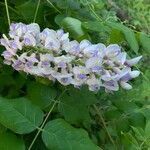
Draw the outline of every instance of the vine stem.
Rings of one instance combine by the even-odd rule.
[[[12,11],[16,14],[19,15],[19,14],[15,9],[8,5],[8,9]],[[1,5],[5,7],[5,3],[4,2],[0,2],[0,6]]]
[[[7,0],[5,0],[6,13],[7,14],[8,24],[10,27],[10,18],[9,13]]]
[[[89,8],[94,15],[98,21],[103,22],[103,19],[98,16],[100,15],[96,15],[98,14],[93,10],[92,5],[88,4],[88,1],[86,0],[87,3]]]
[[[37,15],[40,4],[41,0],[38,0],[38,1],[35,13],[33,21],[34,23],[36,20]]]
[[[104,127],[109,138],[111,142],[114,146],[116,149],[115,143],[112,138],[108,130],[107,131],[107,127],[104,119],[100,111],[94,103],[93,107],[94,105],[94,108],[96,111]]]
[[[58,101],[61,96],[65,93],[66,89],[59,95],[58,100],[55,100],[53,104],[45,118],[41,126],[39,127],[41,128],[37,128],[38,130],[38,131],[31,143],[28,149],[28,150],[32,150],[31,149],[33,146],[40,133],[43,129],[45,125],[45,124],[49,117],[51,113]]]
[[[53,4],[50,0],[46,0],[57,12],[61,14],[61,13]]]

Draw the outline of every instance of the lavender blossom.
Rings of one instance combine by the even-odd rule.
[[[88,85],[90,91],[98,92],[101,88],[105,88],[105,91],[108,92],[118,91],[120,86],[124,89],[129,90],[133,88],[129,83],[132,79],[138,77],[140,73],[138,70],[133,70],[131,67],[137,64],[143,56],[141,56],[131,59],[127,59],[127,53],[121,51],[121,47],[119,45],[115,44],[108,45],[107,48],[103,43],[93,44],[87,40],[82,40],[79,44],[79,42],[75,40],[71,41],[69,38],[69,33],[65,33],[62,29],[55,31],[51,29],[47,28],[40,32],[40,28],[38,24],[32,23],[28,25],[21,23],[12,23],[10,26],[9,37],[7,38],[4,34],[2,39],[0,39],[0,43],[6,50],[1,54],[4,58],[4,63],[12,66],[15,70],[19,71],[23,71],[29,74],[46,78],[53,81],[57,81],[66,86],[70,84],[79,89],[83,85]]]

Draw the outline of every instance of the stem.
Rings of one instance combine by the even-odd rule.
[[[41,0],[38,0],[38,1],[35,13],[33,21],[34,23],[36,20],[37,15],[40,4]]]
[[[39,127],[41,128],[37,128],[38,130],[38,131],[31,143],[28,149],[28,150],[32,150],[31,149],[33,146],[35,142],[38,137],[38,136],[43,129],[45,125],[45,124],[49,117],[56,104],[57,104],[60,97],[65,93],[66,89],[59,95],[58,100],[55,100],[55,101],[50,109],[43,122],[41,126]]]
[[[61,14],[61,13],[53,4],[50,0],[46,0],[55,10]]]
[[[32,146],[33,146],[37,138],[44,126],[51,113],[57,102],[57,99],[52,106],[50,110],[46,116],[46,117],[42,124],[40,128],[40,131],[39,129],[33,140],[32,141],[32,142],[29,147],[28,150],[31,150]]]
[[[7,14],[8,24],[10,27],[10,18],[9,13],[7,0],[5,0],[6,13]]]
[[[141,150],[142,148],[145,143],[146,142],[148,142],[146,141],[150,139],[148,138],[147,138],[141,143],[140,148]]]
[[[95,110],[96,110],[97,113],[104,127],[109,138],[111,142],[114,146],[115,147],[116,147],[114,142],[108,130],[107,131],[107,127],[104,119],[100,112],[100,111],[97,107],[96,105],[93,105]]]
[[[99,17],[99,16],[94,10],[92,7],[92,5],[88,4],[88,0],[87,2],[88,6],[91,11],[94,15],[98,21],[103,22],[103,19]]]
[[[8,6],[8,9],[14,12],[15,14],[20,15],[15,9],[10,6]],[[0,6],[1,5],[5,6],[5,3],[4,2],[0,2]]]

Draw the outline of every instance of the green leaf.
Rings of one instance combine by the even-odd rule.
[[[62,16],[62,14],[58,14],[55,18],[55,23],[60,26],[61,26],[61,24],[62,20],[67,16],[63,14]]]
[[[27,97],[31,100],[33,104],[37,105],[42,109],[47,108],[45,107],[49,106],[52,101],[56,96],[57,92],[56,89],[53,88],[49,86],[44,85],[39,83],[33,82],[32,82],[28,84],[27,93]]]
[[[1,123],[0,126],[0,134],[6,131],[7,129],[8,128],[4,127]]]
[[[62,0],[57,0],[56,2],[58,7],[62,9],[65,9],[76,10],[80,9],[80,2],[79,4],[78,0],[64,0],[66,1]]]
[[[0,123],[3,125],[16,133],[23,134],[32,132],[34,130],[42,123],[43,119],[43,112],[37,107],[32,104],[31,103],[31,102],[24,98],[20,98],[12,100],[5,99],[1,97],[0,98]]]
[[[145,118],[142,113],[132,113],[129,117],[129,121],[132,126],[144,128],[145,126]]]
[[[145,140],[144,135],[145,134],[143,129],[141,128],[136,128],[132,126],[131,126],[133,131],[134,131],[136,138],[142,141],[144,141]]]
[[[133,111],[138,109],[138,107],[135,103],[131,101],[132,102],[125,100],[119,99],[115,99],[113,102],[113,103],[120,111],[125,112],[133,112]]]
[[[13,133],[9,133],[5,132],[6,133],[0,133],[0,150],[25,150],[25,146],[23,140],[17,137]]]
[[[121,115],[121,113],[117,110],[118,109],[112,106],[111,107],[111,108],[106,111],[105,114],[106,119],[111,120],[116,119],[114,118],[119,118]]]
[[[149,36],[141,32],[140,35],[140,41],[143,48],[149,55],[150,51],[150,45],[149,47],[150,43],[150,37],[147,37]]]
[[[20,1],[16,0],[11,0],[11,4],[12,3],[16,6],[20,5],[26,2],[26,0],[18,0]]]
[[[86,131],[82,129],[77,129],[73,127],[62,119],[56,119],[47,123],[42,134],[42,138],[44,142],[48,149],[57,150],[98,150],[101,149],[97,146],[90,140]]]
[[[25,3],[23,3],[20,5],[16,7],[18,11],[20,14],[21,15],[23,16],[23,20],[24,18],[26,22],[27,21],[28,23],[33,22],[34,17],[37,5],[37,2],[39,1],[27,0],[29,1],[25,1]],[[44,21],[43,17],[44,19],[44,15],[43,11],[44,13],[43,9],[43,5],[41,3],[40,6],[38,10],[36,21],[37,22],[42,24],[42,22]]]
[[[150,138],[150,119],[146,124],[145,130],[145,134],[147,138]]]
[[[139,146],[137,141],[133,136],[130,132],[128,133],[121,133],[123,134],[122,141],[125,147],[125,149],[132,150],[136,150],[140,147]]]
[[[116,123],[116,130],[119,132],[117,133],[121,133],[121,131],[124,132],[128,132],[130,130],[129,123],[128,119],[125,117],[121,117],[117,119],[116,117],[115,123],[116,121],[115,125]]]
[[[110,32],[109,43],[113,44],[114,43],[120,43],[125,40],[124,39],[123,35],[121,31],[116,29],[114,29]]]
[[[79,20],[71,17],[67,17],[63,19],[61,25],[62,23],[62,27],[67,31],[68,31],[73,38],[78,39],[85,35],[85,33],[83,29],[82,30],[81,21]]]
[[[82,26],[86,29],[92,31],[99,32],[110,31],[110,28],[109,27],[104,25],[103,23],[96,21],[90,21],[86,22],[82,22]]]
[[[126,40],[128,43],[131,49],[137,54],[138,53],[139,47],[138,43],[136,39],[135,33],[131,29],[127,27],[122,24],[113,22],[106,22],[106,24],[114,29],[120,30],[124,35]]]
[[[65,118],[65,119],[71,123],[75,124],[80,123],[86,123],[90,121],[89,108],[90,105],[96,102],[96,99],[94,94],[86,89],[87,88],[80,89],[80,90],[72,88],[69,92],[62,97],[61,96],[60,102],[58,106],[59,111]]]

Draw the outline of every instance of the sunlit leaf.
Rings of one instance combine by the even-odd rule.
[[[52,101],[53,101],[56,96],[57,93],[55,88],[42,84],[33,82],[32,82],[28,85],[27,92],[27,96],[32,102],[33,103],[43,109],[50,105]]]
[[[62,23],[62,26],[65,30],[69,32],[72,37],[76,39],[79,38],[80,38],[85,35],[85,31],[83,29],[81,25],[81,21],[75,18],[69,17],[67,17],[63,19],[61,25]]]
[[[43,112],[37,107],[32,104],[31,103],[31,102],[24,98],[20,98],[13,100],[8,100],[1,97],[0,100],[0,123],[3,124],[3,125],[16,133],[23,134],[31,132],[37,128],[41,123],[43,120]]]
[[[58,108],[60,112],[65,118],[65,119],[71,123],[77,124],[78,123],[88,122],[90,121],[89,106],[94,103],[96,102],[96,100],[95,95],[91,92],[87,90],[89,89],[79,89],[81,90],[75,89],[71,89],[68,93],[61,97],[61,99]]]
[[[97,21],[89,21],[87,22],[83,22],[82,25],[84,28],[90,31],[100,32],[104,31],[102,32],[106,31],[110,31],[110,29],[107,25],[106,27],[105,24]]]
[[[129,45],[132,51],[133,50],[137,55],[139,48],[139,47],[135,34],[131,29],[127,27],[122,24],[113,22],[107,22],[107,25],[115,29],[119,30],[123,33],[125,38]]]
[[[44,142],[48,149],[59,150],[98,150],[101,149],[97,146],[90,140],[86,131],[82,129],[78,129],[73,127],[64,120],[62,119],[56,119],[47,123],[42,134],[42,137]]]

